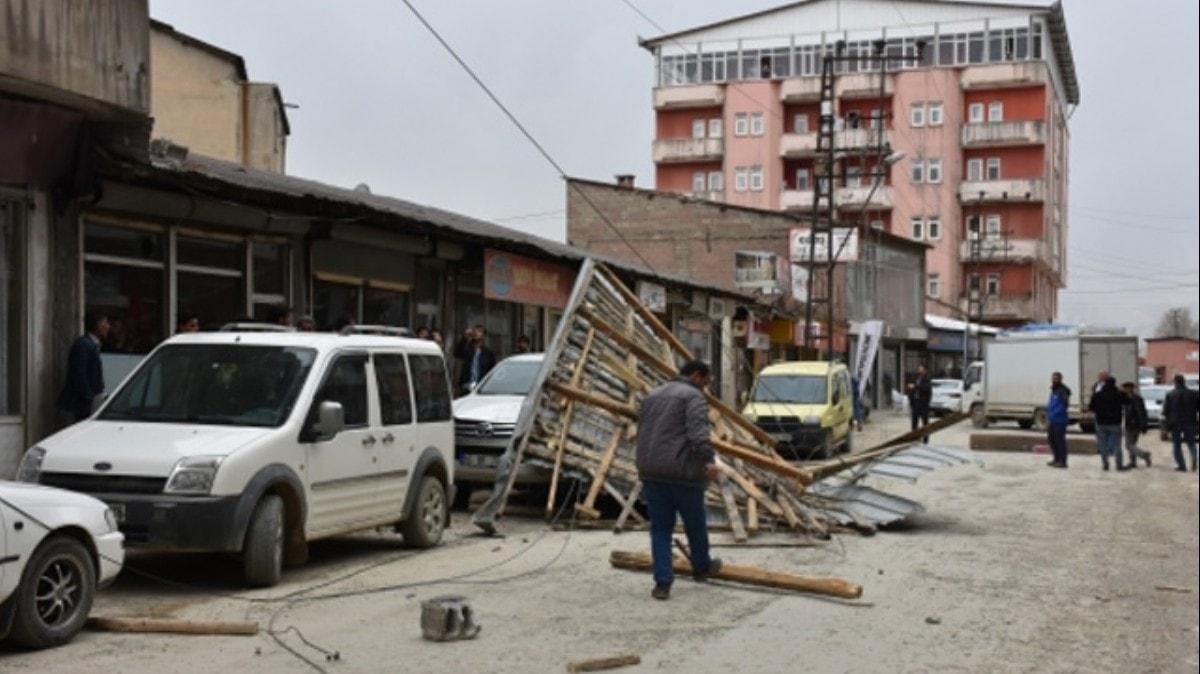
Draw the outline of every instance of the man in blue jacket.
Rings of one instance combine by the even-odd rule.
[[[102,341],[108,334],[110,325],[107,315],[97,313],[85,315],[85,333],[75,340],[69,353],[65,381],[57,401],[57,408],[71,418],[72,424],[91,416],[93,399],[105,390],[100,354]]]
[[[689,544],[694,578],[701,581],[720,570],[721,561],[710,557],[705,505],[705,493],[707,482],[717,477],[715,454],[710,441],[709,409],[703,390],[712,381],[709,367],[701,361],[691,361],[681,369],[680,376],[649,393],[641,404],[638,425],[636,464],[650,518],[651,548],[655,586],[651,593],[655,599],[668,600],[674,576],[672,561],[672,540],[677,514],[682,519]]]
[[[1062,372],[1054,372],[1047,406],[1048,441],[1052,451],[1053,459],[1048,465],[1055,468],[1067,469],[1067,457],[1066,428],[1070,421],[1069,416],[1069,410],[1071,391],[1062,381]]]

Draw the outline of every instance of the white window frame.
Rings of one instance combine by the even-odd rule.
[[[701,193],[706,191],[707,179],[707,174],[703,171],[695,171],[693,175],[692,189],[693,193]]]
[[[920,128],[925,126],[925,103],[915,103],[910,106],[910,127],[915,128]]]
[[[734,117],[734,135],[738,137],[743,137],[749,135],[749,117],[747,113],[736,113]]]
[[[978,102],[972,103],[968,106],[968,123],[983,123],[985,120],[985,104]]]
[[[927,119],[927,125],[933,127],[941,127],[944,123],[944,105],[941,101],[928,104]]]
[[[910,233],[913,240],[919,241],[924,239],[924,220],[919,216],[912,216],[910,223],[911,229]]]
[[[761,111],[755,113],[751,113],[749,117],[749,131],[751,136],[762,136],[765,132],[765,122],[764,115]]]
[[[1002,229],[1002,220],[1000,214],[993,213],[986,216],[983,235],[986,240],[992,241],[1000,239]]]
[[[749,190],[757,192],[763,191],[764,187],[764,176],[763,167],[760,165],[755,165],[750,168],[749,173]]]
[[[736,192],[746,192],[748,189],[749,178],[748,177],[748,167],[736,167],[734,173],[735,173],[734,190]]]
[[[718,139],[723,137],[723,120],[720,118],[712,118],[708,120],[708,138]]]
[[[998,157],[988,157],[986,163],[985,178],[989,181],[997,181],[1002,179],[1002,172],[1001,159]]]
[[[999,123],[1004,121],[1004,106],[1003,101],[993,101],[988,104],[987,121],[990,123]]]
[[[942,161],[939,159],[931,159],[926,161],[925,180],[928,183],[942,183]]]
[[[706,137],[707,125],[706,120],[702,119],[694,119],[692,123],[692,139],[703,139]]]
[[[811,171],[808,167],[801,167],[796,169],[795,174],[795,183],[797,191],[811,191],[813,187]],[[802,176],[804,180],[800,180]]]
[[[929,273],[927,280],[927,286],[926,293],[928,297],[939,298],[941,294],[940,291],[940,273]]]
[[[708,184],[708,190],[711,192],[721,192],[724,190],[723,177],[723,171],[710,171],[707,178]]]
[[[910,171],[910,182],[913,184],[923,184],[925,181],[925,164],[924,160],[919,158],[912,160]]]
[[[925,231],[927,239],[935,241],[941,239],[940,216],[928,217],[925,223]]]
[[[996,296],[1000,295],[1001,289],[1000,274],[996,273],[989,273],[986,277],[984,289],[984,293],[989,296]]]
[[[984,174],[984,166],[983,159],[979,158],[973,158],[967,160],[966,180],[970,182],[979,182],[983,180]]]
[[[810,133],[807,113],[798,113],[793,116],[793,132],[799,134],[805,134]]]

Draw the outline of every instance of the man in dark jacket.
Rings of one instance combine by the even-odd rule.
[[[100,354],[102,342],[109,332],[110,324],[107,316],[103,314],[90,314],[85,317],[85,333],[75,340],[69,353],[65,381],[57,401],[57,408],[74,423],[91,416],[93,399],[105,390]]]
[[[1089,405],[1089,410],[1093,414],[1098,448],[1102,458],[1104,471],[1110,470],[1110,458],[1115,458],[1117,471],[1129,470],[1124,464],[1120,446],[1124,403],[1124,396],[1116,386],[1116,379],[1110,376],[1106,380],[1104,386],[1092,396]]]
[[[667,600],[674,577],[672,565],[672,539],[677,513],[683,521],[690,549],[694,577],[701,581],[720,569],[721,560],[710,558],[705,505],[706,483],[717,476],[714,451],[710,442],[709,408],[702,390],[712,382],[709,367],[701,361],[691,361],[683,367],[679,377],[654,390],[642,400],[638,424],[636,464],[649,514],[654,583],[653,598]]]
[[[468,329],[455,345],[454,354],[459,361],[459,386],[465,392],[469,392],[494,368],[497,359],[494,353],[487,345],[487,332],[483,325],[477,325]]]
[[[1047,425],[1048,441],[1052,451],[1053,459],[1048,465],[1055,468],[1067,468],[1068,450],[1066,440],[1066,429],[1070,421],[1069,415],[1071,391],[1062,381],[1062,376],[1060,372],[1053,372],[1052,377],[1052,383],[1047,405]]]
[[[1124,430],[1125,448],[1130,460],[1130,468],[1136,468],[1138,459],[1143,459],[1147,467],[1151,467],[1151,455],[1147,450],[1141,449],[1138,445],[1138,438],[1147,432],[1149,425],[1144,400],[1137,392],[1136,385],[1132,382],[1124,382],[1121,387],[1125,396],[1124,419]]]
[[[910,406],[911,424],[911,429],[915,430],[919,427],[927,426],[929,421],[932,392],[932,386],[924,365],[918,365],[917,369],[916,378],[908,387],[907,395]],[[923,436],[923,443],[928,443],[929,436]]]
[[[1174,378],[1174,389],[1168,393],[1164,400],[1162,415],[1163,421],[1171,434],[1174,457],[1177,465],[1176,470],[1182,472],[1187,470],[1181,446],[1187,444],[1191,457],[1191,469],[1194,473],[1197,469],[1197,431],[1200,426],[1200,394],[1186,387],[1186,381],[1182,375],[1177,374]]]

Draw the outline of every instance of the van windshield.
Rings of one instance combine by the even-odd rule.
[[[751,401],[756,402],[775,402],[805,404],[825,404],[827,400],[826,377],[821,375],[771,375],[761,377],[755,386]]]
[[[315,358],[315,351],[307,348],[213,344],[195,345],[167,345],[158,350],[115,395],[98,418],[106,420],[268,427],[278,427],[288,418]]]

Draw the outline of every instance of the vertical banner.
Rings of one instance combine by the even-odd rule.
[[[855,376],[858,382],[858,394],[861,398],[868,383],[882,334],[883,322],[879,320],[869,320],[861,324],[854,368]]]

